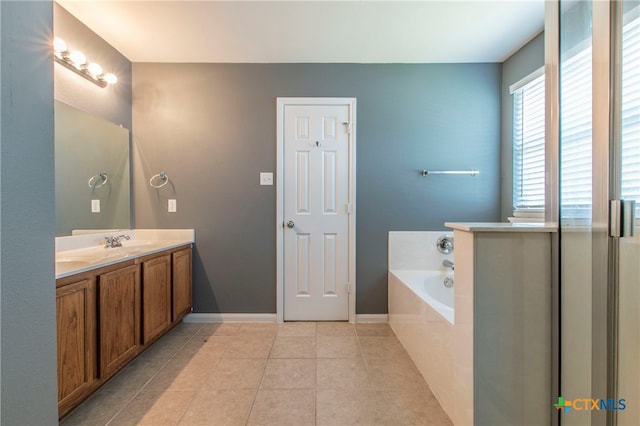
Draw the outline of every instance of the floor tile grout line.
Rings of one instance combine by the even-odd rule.
[[[181,346],[180,346],[172,356],[166,359],[166,360],[158,370],[154,373],[152,377],[147,380],[134,394],[105,424],[104,426],[109,426],[124,410],[144,389],[167,365],[183,347],[195,337],[196,333],[195,333]],[[144,352],[139,354],[136,360],[145,353]],[[158,343],[160,339],[153,343],[154,344]],[[125,370],[123,369],[121,372]]]
[[[369,366],[366,357],[364,356],[364,352],[362,349],[362,345],[360,341],[360,337],[355,326],[354,325],[354,330],[356,334],[358,345],[360,352],[360,354],[364,363],[365,367],[367,371],[367,377],[368,381],[370,381],[369,372],[370,374]]]
[[[182,420],[186,414],[193,404],[197,395],[201,390],[205,388],[205,385],[210,375],[213,374],[213,369],[215,368],[222,358],[215,358],[215,363],[210,368],[206,378],[202,382],[199,387],[193,389],[193,397],[189,403],[176,423],[176,426],[179,425]],[[196,338],[196,335],[192,336]],[[199,352],[202,348],[197,351]]]
[[[315,355],[314,362],[315,366],[314,371],[314,425],[318,425],[318,366],[318,361],[317,352],[318,348],[317,341],[317,322],[315,325],[316,333],[314,337],[315,339]]]
[[[259,381],[257,385],[250,405],[248,410],[245,422],[245,426],[248,426],[249,421],[251,413],[253,409],[259,391],[266,372],[267,365],[275,341],[275,336],[273,336],[270,350],[265,359],[263,371]]]
[[[169,362],[172,358],[168,358],[156,372],[137,390],[135,392],[122,406],[104,425],[107,426],[118,417],[130,403],[141,393],[148,383],[154,379],[159,373]]]

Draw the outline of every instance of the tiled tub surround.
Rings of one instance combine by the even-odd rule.
[[[195,242],[195,233],[193,229],[136,229],[134,230],[122,230],[83,235],[78,235],[55,238],[56,275],[57,279],[142,256],[151,254]],[[110,248],[105,248],[105,238],[124,234],[130,236],[130,240],[122,239],[122,247]]]
[[[551,244],[555,226],[540,224],[532,225],[520,224],[445,224],[454,229],[455,243],[454,325],[449,323],[391,273],[389,277],[389,314],[391,326],[455,425],[491,424],[550,424],[551,376]],[[390,269],[398,263],[392,263],[400,257],[401,242],[412,248],[426,246],[423,257],[432,257],[431,264],[439,263],[429,246],[441,232],[431,233],[418,232],[411,236],[406,233],[389,233]],[[414,252],[406,258],[419,258]]]
[[[440,235],[453,233],[441,231],[437,232],[389,232],[389,276],[388,280],[389,304],[389,323],[398,338],[416,365],[445,411],[455,423],[454,414],[460,403],[456,396],[454,378],[454,325],[432,306],[419,287],[421,283],[415,282],[418,276],[430,276],[441,277],[451,271],[442,265],[443,259],[453,260],[453,255],[443,255],[436,249],[436,241]]]

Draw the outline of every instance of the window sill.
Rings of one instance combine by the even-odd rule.
[[[511,223],[544,223],[544,218],[542,217],[508,217],[507,220]]]

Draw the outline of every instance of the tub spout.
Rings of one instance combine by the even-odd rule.
[[[445,259],[444,261],[443,259],[442,265],[446,267],[451,268],[453,271],[454,269],[454,262],[451,261],[447,259]]]

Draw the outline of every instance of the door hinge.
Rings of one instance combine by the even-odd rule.
[[[346,126],[347,133],[350,134],[351,134],[352,128],[351,123],[347,122],[343,122],[342,124]]]
[[[346,206],[346,213],[350,215],[352,214],[352,205],[351,203],[347,203]]]
[[[345,284],[345,293],[347,294],[351,294],[351,288],[350,284],[346,283],[348,284]]]
[[[609,236],[614,237],[629,237],[635,235],[635,200],[610,200],[609,223]]]

